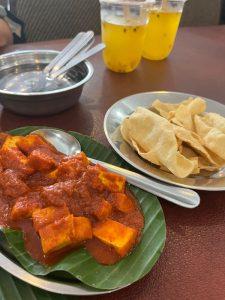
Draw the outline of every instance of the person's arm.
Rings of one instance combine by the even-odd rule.
[[[0,19],[0,48],[7,47],[5,46],[9,45],[13,43],[13,34],[8,24],[4,19]]]
[[[18,18],[13,14],[2,6],[0,4],[0,49],[4,47],[13,43],[20,43],[25,42],[24,27],[24,23]]]

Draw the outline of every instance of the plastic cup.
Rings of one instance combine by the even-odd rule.
[[[130,0],[121,1],[111,0],[100,0],[101,8],[102,41],[105,43],[106,47],[103,52],[103,56],[104,62],[107,68],[115,72],[124,73],[130,72],[136,69],[140,62],[142,54],[148,19],[148,12],[146,4],[146,1]]]
[[[172,50],[174,45],[175,40],[181,17],[185,1],[187,0],[163,0],[157,1],[149,12],[149,22],[147,27],[147,31],[143,49],[143,57],[152,60],[162,60],[168,57]]]

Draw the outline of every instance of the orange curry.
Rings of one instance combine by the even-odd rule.
[[[87,158],[84,153],[72,156],[66,156],[59,152],[38,135],[18,136],[11,136],[0,132],[0,225],[22,230],[26,249],[33,258],[43,264],[50,265],[56,263],[68,253],[79,247],[85,247],[90,254],[100,263],[109,265],[115,263],[128,254],[139,241],[144,224],[143,216],[134,198],[126,189],[126,183],[124,177],[109,172],[99,165],[93,165]]]

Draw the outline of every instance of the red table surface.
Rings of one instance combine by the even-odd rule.
[[[103,120],[106,110],[119,99],[129,95],[142,92],[163,90],[184,92],[204,96],[218,101],[225,104],[225,26],[214,26],[210,27],[180,28],[174,50],[169,59],[158,62],[152,62],[143,59],[137,70],[129,74],[117,74],[109,71],[105,68],[100,54],[90,59],[96,69],[93,78],[85,87],[80,100],[74,107],[62,113],[47,117],[28,117],[16,115],[1,108],[0,113],[0,126],[3,131],[26,125],[45,125],[58,127],[67,130],[73,130],[92,136],[107,146],[108,144],[103,131]],[[225,192],[200,192],[201,204],[197,209],[190,210],[179,207],[160,199],[165,215],[167,226],[167,239],[164,252],[150,273],[138,282],[122,290],[108,295],[95,297],[91,299],[149,299],[154,300],[163,299],[167,300],[178,299],[225,299]],[[54,41],[10,46],[4,52],[22,49],[62,49],[68,40],[56,40]]]

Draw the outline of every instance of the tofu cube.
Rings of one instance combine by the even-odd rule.
[[[125,189],[125,184],[126,180],[125,177],[112,173],[111,173],[107,171],[101,171],[99,174],[99,178],[104,186],[111,192],[123,192]]]
[[[44,253],[47,254],[55,251],[70,245],[73,244],[73,216],[72,214],[70,215],[39,229],[39,236],[40,234],[42,248]]]
[[[135,204],[133,202],[126,194],[122,193],[115,193],[110,195],[110,198],[112,202],[112,205],[118,210],[122,212],[127,213],[131,212],[135,210]]]
[[[107,201],[106,200],[102,200],[99,205],[98,205],[94,211],[94,215],[100,220],[103,220],[107,218],[111,214],[112,208],[111,204]]]
[[[57,164],[55,159],[44,149],[36,149],[31,152],[28,158],[29,160],[30,165],[36,170],[41,171],[48,171],[54,168]]]
[[[91,223],[89,219],[85,217],[74,217],[73,220],[73,242],[77,244],[78,244],[84,241],[92,238],[92,228]]]
[[[40,228],[44,227],[70,214],[68,209],[67,206],[58,207],[50,206],[52,207],[47,207],[42,209],[38,209],[33,212],[32,217],[33,221],[33,225],[36,231],[38,232]]]
[[[102,242],[114,248],[117,253],[122,257],[129,253],[130,249],[131,250],[135,243],[137,236],[137,230],[110,219],[109,219],[105,221],[97,224],[93,229],[93,235],[97,238]]]

